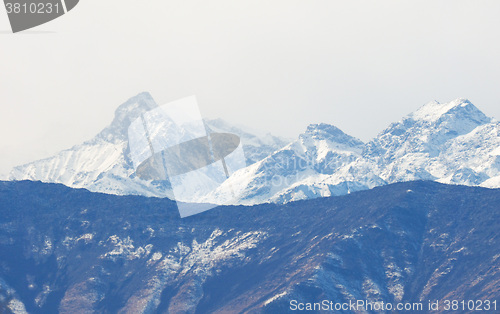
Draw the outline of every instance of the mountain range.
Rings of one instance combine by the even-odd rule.
[[[500,186],[500,123],[493,119],[487,117],[466,99],[458,99],[449,103],[441,104],[435,101],[425,105],[396,123],[392,124],[369,142],[365,144],[333,126],[325,124],[310,125],[304,134],[300,135],[299,139],[261,161],[237,172],[224,183],[215,194],[204,200],[213,202],[227,198],[227,186],[232,186],[240,196],[239,202],[243,204],[254,204],[269,201],[280,203],[323,196],[342,195],[391,183],[418,180],[431,180],[443,183],[458,184],[495,188]]]
[[[284,203],[297,200],[329,196],[342,195],[391,183],[418,180],[432,180],[437,182],[494,188],[500,186],[500,122],[486,116],[467,99],[459,99],[442,104],[435,101],[427,104],[387,128],[367,143],[346,134],[335,126],[323,123],[309,125],[304,133],[296,140],[289,143],[286,139],[234,126],[220,119],[205,121],[208,131],[240,135],[248,166],[236,172],[216,190],[209,194],[187,201],[220,204],[257,204],[269,202]],[[173,198],[169,181],[143,180],[135,175],[128,146],[127,130],[130,123],[142,114],[158,106],[149,93],[142,93],[130,99],[117,109],[112,123],[91,140],[46,159],[15,167],[9,175],[9,180],[32,180],[64,184],[71,187],[85,188],[91,191],[122,195],[141,195]]]
[[[220,204],[257,204],[269,202],[284,203],[297,200],[346,194],[392,183],[419,180],[432,180],[437,182],[494,188],[500,187],[500,122],[486,116],[467,99],[458,99],[448,103],[431,102],[388,127],[367,143],[346,134],[335,126],[323,123],[309,125],[304,133],[293,142],[268,134],[258,135],[243,128],[236,127],[222,120],[206,120],[207,128],[215,132],[235,133],[241,137],[248,166],[236,172],[216,190],[209,194],[189,201]],[[61,183],[71,187],[85,188],[91,191],[122,195],[140,195],[172,198],[170,183],[166,181],[149,181],[138,178],[134,172],[128,148],[127,129],[130,123],[143,113],[158,106],[147,92],[132,98],[118,108],[111,124],[91,140],[64,151],[53,157],[16,167],[10,173],[9,180],[37,180],[45,182]]]
[[[61,185],[26,181],[0,183],[0,313],[293,313],[292,302],[311,303],[329,300],[339,303],[355,301],[423,304],[423,314],[429,301],[440,301],[441,309],[431,313],[449,313],[444,308],[445,300],[479,300],[500,302],[500,190],[418,181],[392,184],[343,196],[284,203],[249,206],[222,206],[181,220],[174,202],[168,199],[100,194]],[[390,311],[347,310],[343,313],[394,313]],[[461,313],[474,313],[466,308]]]
[[[327,300],[337,303],[356,302],[421,304],[425,314],[429,301],[441,303],[441,307],[431,313],[448,313],[444,307],[445,301],[464,300],[468,307],[457,312],[472,313],[469,300],[490,301],[497,313],[500,300],[500,154],[500,123],[486,116],[468,100],[460,99],[444,104],[432,102],[392,124],[366,144],[328,123],[312,124],[294,141],[234,126],[220,119],[204,121],[209,132],[238,134],[241,139],[248,166],[233,173],[217,190],[194,201],[222,204],[230,201],[235,203],[181,219],[167,181],[145,181],[135,174],[129,151],[127,129],[131,122],[158,106],[149,94],[143,92],[119,106],[112,123],[92,139],[49,158],[13,168],[9,181],[0,181],[0,313],[293,313],[292,304],[318,303]],[[394,313],[390,310],[315,310],[310,312],[375,313]]]

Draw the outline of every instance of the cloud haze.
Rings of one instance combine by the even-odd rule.
[[[11,35],[6,13],[0,13],[0,132],[0,173],[7,172],[12,166],[47,156],[93,136],[111,121],[115,108],[130,97],[142,91],[149,91],[160,104],[193,94],[197,96],[203,114],[293,137],[304,130],[309,123],[326,122],[337,126],[353,136],[368,140],[389,124],[431,100],[446,102],[459,97],[468,98],[489,116],[500,118],[500,95],[497,90],[500,79],[500,18],[500,1],[289,1],[185,1],[85,0],[63,17],[25,33]]]

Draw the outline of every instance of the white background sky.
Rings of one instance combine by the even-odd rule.
[[[140,91],[149,91],[160,104],[186,96],[196,94],[203,114],[294,138],[311,123],[329,122],[366,142],[386,126],[431,100],[446,102],[461,97],[468,98],[489,116],[500,117],[500,1],[462,0],[405,1],[261,0],[202,0],[198,1],[81,0],[79,5],[65,16],[25,33],[11,34],[6,11],[0,7],[0,173],[6,173],[12,166],[48,156],[92,137],[111,122],[116,107]]]

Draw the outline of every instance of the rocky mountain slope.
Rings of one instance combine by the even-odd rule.
[[[496,300],[500,303],[500,190],[422,182],[398,183],[338,197],[293,202],[284,205],[266,204],[249,207],[221,207],[181,220],[173,202],[166,199],[101,194],[54,184],[23,181],[19,182],[0,182],[0,313],[285,313],[290,312],[290,301],[307,302],[362,300],[392,302],[424,302],[430,300]]]

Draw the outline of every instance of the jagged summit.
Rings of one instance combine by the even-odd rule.
[[[411,113],[398,122],[393,123],[370,142],[367,145],[365,151],[370,154],[379,154],[387,149],[392,150],[403,147],[406,153],[411,151],[434,150],[440,150],[441,145],[452,139],[470,132],[481,125],[491,123],[493,120],[485,115],[467,99],[460,98],[447,103],[440,103],[436,101],[428,103],[412,113]]]
[[[344,136],[346,135],[343,131],[336,127],[332,125],[324,123],[321,123],[317,124],[309,124],[305,132],[307,134],[309,134],[315,136],[320,136],[324,135],[329,136]]]
[[[428,103],[409,115],[408,118],[415,120],[430,122],[436,122],[440,120],[457,119],[466,119],[474,121],[480,124],[488,123],[492,120],[488,117],[467,99],[463,98],[459,98],[448,103],[440,103],[436,101]]]
[[[131,122],[138,118],[142,114],[159,106],[148,92],[143,92],[131,98],[121,105],[116,109],[114,118],[111,124],[99,133],[98,137],[105,140],[110,141],[123,140],[127,138],[127,131]]]
[[[300,135],[300,139],[304,140],[310,138],[317,140],[328,140],[328,141],[346,145],[352,147],[362,146],[364,144],[362,141],[347,134],[338,128],[332,125],[324,123],[318,124],[310,124],[304,133]]]

